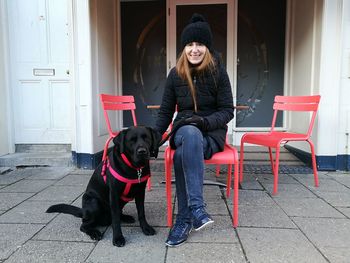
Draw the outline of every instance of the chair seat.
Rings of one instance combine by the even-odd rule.
[[[218,152],[212,155],[211,159],[205,161],[206,164],[235,164],[235,155],[234,153],[235,149],[234,149],[230,146],[226,144],[225,143],[224,149],[222,152]],[[166,150],[166,151],[170,151],[171,160],[173,157],[174,156],[175,150],[170,148],[171,147],[167,147]]]
[[[248,143],[261,145],[269,147],[275,148],[279,147],[281,142],[296,141],[304,141],[308,139],[307,135],[305,134],[301,134],[285,132],[279,132],[273,131],[275,132],[261,133],[246,133],[242,139],[245,143]]]

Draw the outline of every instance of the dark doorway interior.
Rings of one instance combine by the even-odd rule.
[[[121,2],[121,25],[122,55],[122,65],[123,95],[134,95],[136,102],[136,112],[138,124],[143,125],[153,126],[155,121],[154,114],[157,112],[147,109],[147,105],[154,104],[160,104],[163,92],[163,88],[166,76],[166,1],[136,1],[128,2]],[[124,127],[132,125],[132,120],[130,114],[124,113]]]
[[[248,105],[251,109],[237,112],[236,121],[236,127],[270,127],[272,116],[272,106],[275,95],[283,95],[284,87],[285,40],[286,14],[286,0],[239,0],[238,5],[238,9],[237,62],[237,105]],[[283,126],[283,121],[282,116],[279,116],[275,126]]]

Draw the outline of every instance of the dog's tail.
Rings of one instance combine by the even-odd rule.
[[[82,218],[82,209],[78,207],[72,205],[64,204],[56,204],[58,205],[53,205],[48,208],[46,212],[47,213],[60,213],[69,214],[79,218]]]

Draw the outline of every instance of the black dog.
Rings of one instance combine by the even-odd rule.
[[[125,245],[125,239],[121,230],[121,221],[132,223],[136,221],[132,216],[123,214],[122,209],[128,201],[135,199],[140,227],[145,235],[155,235],[155,230],[147,222],[145,216],[144,204],[146,183],[150,175],[149,159],[158,155],[158,140],[156,132],[148,127],[139,126],[135,127],[131,127],[119,133],[113,140],[115,146],[109,151],[107,161],[100,164],[96,169],[90,179],[82,200],[82,208],[77,207],[65,204],[60,204],[54,205],[48,208],[47,213],[60,212],[73,215],[82,218],[81,231],[86,233],[94,240],[100,240],[103,234],[95,227],[112,225],[113,233],[113,245],[120,247]]]

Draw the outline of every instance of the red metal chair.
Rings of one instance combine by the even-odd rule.
[[[119,111],[130,110],[132,115],[133,123],[134,126],[137,126],[136,116],[135,112],[136,106],[134,101],[134,97],[130,95],[123,96],[119,96],[104,94],[100,94],[100,99],[101,101],[105,119],[107,126],[109,134],[109,137],[105,143],[102,161],[106,161],[109,144],[112,139],[116,136],[118,135],[119,131],[113,131],[109,117],[108,112],[109,111]],[[149,191],[151,187],[151,182],[149,178],[147,186]]]
[[[271,128],[270,132],[264,133],[245,133],[241,139],[240,154],[240,183],[243,179],[244,143],[247,143],[269,147],[269,153],[271,165],[274,177],[274,181],[273,194],[277,194],[278,190],[278,177],[279,161],[280,147],[285,144],[291,141],[305,141],[309,143],[311,149],[312,163],[314,175],[315,186],[317,187],[319,183],[316,164],[314,145],[310,138],[312,131],[320,99],[319,95],[313,96],[276,96],[274,101],[273,108],[274,111]],[[299,133],[275,131],[275,125],[278,111],[289,111],[308,112],[312,112],[312,114],[307,132],[306,134]],[[275,163],[272,156],[272,148],[276,149],[275,158]]]
[[[224,151],[220,152],[214,154],[211,159],[205,160],[205,164],[217,164],[216,175],[220,174],[219,173],[218,166],[222,164],[228,164],[228,171],[226,187],[227,187],[226,194],[229,198],[231,187],[231,183],[232,165],[234,165],[234,184],[233,207],[233,227],[237,228],[238,224],[238,167],[239,169],[238,160],[238,155],[237,150],[226,142],[224,147]],[[164,157],[165,159],[166,190],[167,206],[167,223],[168,227],[172,227],[172,201],[171,176],[173,160],[173,156],[175,152],[170,146],[166,146]]]

